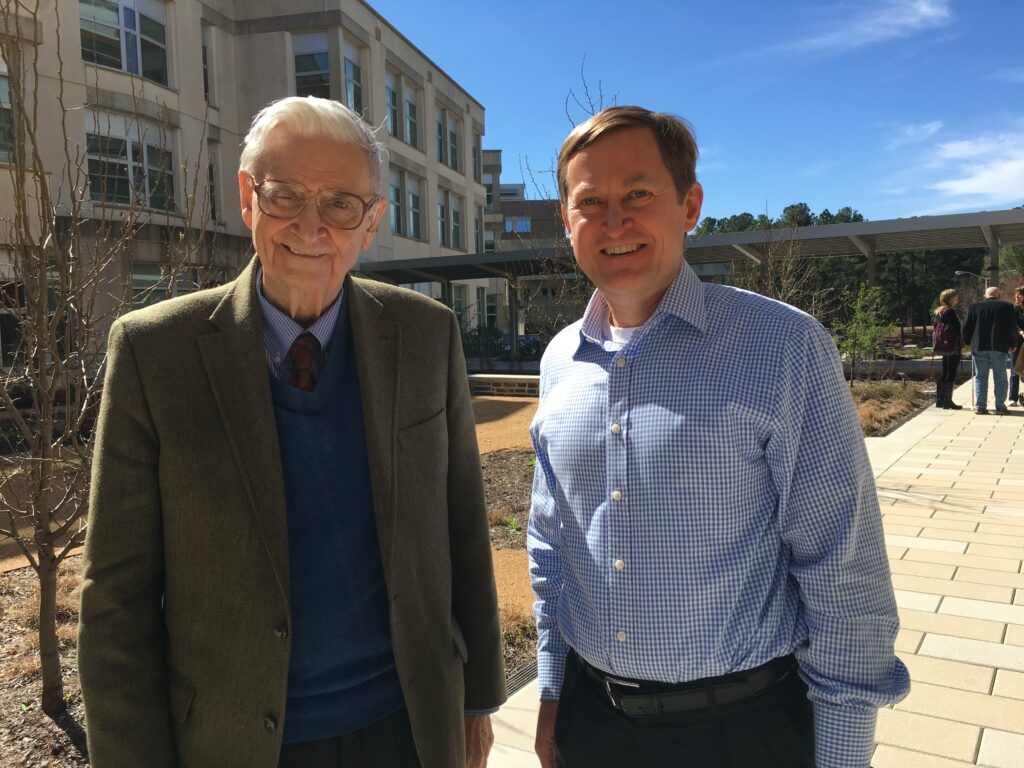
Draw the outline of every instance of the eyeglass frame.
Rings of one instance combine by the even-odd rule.
[[[258,183],[252,174],[247,173],[252,187],[257,199],[257,206],[262,213],[276,220],[284,220],[298,217],[305,209],[311,199],[315,198],[317,211],[322,221],[327,222],[319,206],[321,196],[313,194],[312,190],[302,184],[266,177]],[[263,209],[260,188],[268,182],[274,182],[300,188],[307,192],[305,201],[295,214],[286,217],[276,216]],[[364,207],[362,215],[356,224],[350,227],[327,224],[333,228],[348,231],[358,229],[364,221],[369,210],[383,199],[380,194],[376,194],[368,201],[354,193],[335,189],[334,192],[346,195],[359,201]]]

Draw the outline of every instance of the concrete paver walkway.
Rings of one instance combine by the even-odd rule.
[[[961,412],[929,409],[886,437],[866,439],[877,483],[893,579],[902,625],[895,647],[911,673],[912,691],[904,701],[880,712],[873,768],[1024,768],[1024,443],[1024,409],[1011,409],[1010,415],[977,415],[969,411],[972,381],[958,388],[954,401],[966,407]],[[532,750],[537,701],[535,682],[517,693],[495,717],[496,744],[488,765],[492,768],[533,768],[539,764]]]

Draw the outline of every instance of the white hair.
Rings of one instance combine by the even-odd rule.
[[[244,141],[239,163],[239,170],[251,172],[256,159],[262,150],[264,142],[273,129],[281,127],[299,136],[332,138],[340,142],[354,144],[365,150],[374,188],[379,195],[388,159],[387,148],[376,138],[376,132],[358,114],[339,102],[323,98],[290,96],[271,103],[256,114]]]

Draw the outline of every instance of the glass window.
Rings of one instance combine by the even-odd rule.
[[[386,76],[386,85],[387,125],[388,133],[396,138],[400,138],[400,134],[401,126],[399,114],[399,98],[396,79],[393,74],[389,73]]]
[[[493,230],[485,230],[484,237],[483,249],[485,253],[495,252],[495,236]]]
[[[217,187],[216,183],[217,173],[217,151],[211,144],[208,148],[208,178],[207,189],[210,221],[220,221],[219,217],[217,205]]]
[[[483,287],[476,287],[476,298],[475,311],[477,326],[480,327],[484,326],[485,311],[484,310],[486,302],[486,289]]]
[[[344,55],[345,97],[346,105],[358,114],[362,114],[362,91],[360,59],[358,49],[346,42],[344,46]]]
[[[438,243],[443,246],[448,246],[449,242],[448,212],[446,202],[447,193],[439,192],[439,197],[437,209],[438,217]]]
[[[296,84],[296,96],[313,96],[323,98],[330,98],[330,79],[328,61],[327,34],[322,32],[293,36]]]
[[[391,231],[396,234],[400,235],[404,233],[403,200],[402,189],[402,176],[400,172],[392,170],[389,175],[389,193],[390,209]]]
[[[0,75],[0,163],[5,164],[11,163],[14,144],[9,80],[7,75]]]
[[[132,264],[132,307],[142,307],[157,303],[168,297],[168,289],[167,282],[163,278],[163,272],[159,264],[136,263]]]
[[[466,306],[466,299],[467,287],[464,285],[456,284],[452,286],[452,308],[459,321],[460,325],[464,325],[464,317]]]
[[[474,134],[472,147],[473,179],[479,183],[481,180],[481,156],[482,152],[481,141],[481,136],[478,134]]]
[[[405,120],[405,141],[411,146],[418,147],[418,116],[417,107],[418,101],[415,89],[406,88],[404,92]]]
[[[210,88],[211,81],[210,74],[209,27],[202,24],[201,29],[202,57],[204,95],[206,101],[210,102],[211,93]]]
[[[421,190],[419,180],[410,176],[406,176],[406,194],[408,205],[408,236],[414,239],[422,239],[421,220]]]
[[[460,201],[458,197],[450,195],[451,221],[451,247],[457,249],[462,249],[462,214]]]
[[[448,126],[448,165],[454,169],[459,170],[460,166],[459,159],[459,139],[460,125],[459,121],[449,119]]]
[[[487,327],[492,329],[497,327],[497,308],[498,310],[497,294],[490,294],[487,296],[486,311],[486,323]]]
[[[152,0],[79,0],[81,49],[83,60],[103,66],[118,69],[133,74],[140,74],[145,78],[164,85],[169,83],[169,73],[166,34],[166,18],[163,3]]]
[[[531,230],[531,219],[528,217],[506,217],[504,223],[506,233],[529,233]]]
[[[445,134],[445,120],[443,111],[439,111],[436,124],[436,149],[438,162],[446,163],[445,152],[446,147]]]
[[[485,207],[488,212],[494,211],[493,197],[494,199],[493,190],[493,174],[483,174],[483,180],[482,182],[485,187],[486,199],[486,203]]]
[[[90,197],[94,201],[127,205],[134,205],[168,211],[175,211],[174,166],[172,151],[165,145],[165,138],[158,129],[130,119],[112,116],[101,119],[97,116],[93,128],[98,132],[86,134],[87,163]],[[101,125],[107,133],[99,133]]]

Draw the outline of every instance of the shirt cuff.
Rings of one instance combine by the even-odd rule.
[[[500,706],[487,709],[468,709],[464,710],[464,716],[483,716],[492,715],[496,713],[500,710]]]
[[[814,702],[816,768],[869,768],[872,753],[877,715],[877,708],[840,706]]]
[[[539,696],[541,700],[548,700],[557,701],[560,696],[564,675],[566,659],[570,647],[562,638],[560,632],[549,630],[543,634],[538,643],[537,663]]]

